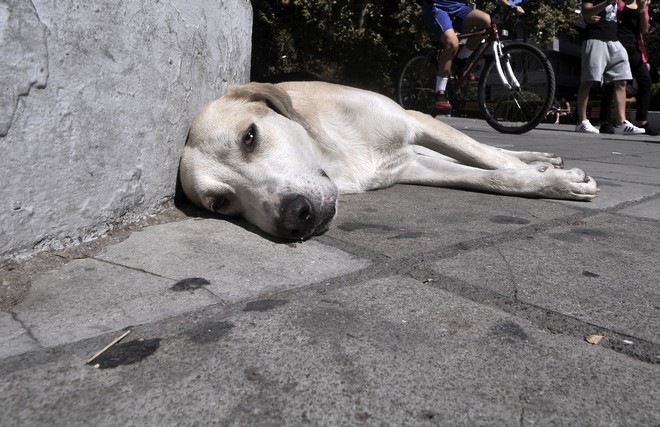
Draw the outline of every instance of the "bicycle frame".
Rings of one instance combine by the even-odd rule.
[[[467,39],[476,36],[481,36],[485,37],[485,41],[480,45],[469,64],[458,78],[455,86],[460,89],[467,77],[476,66],[478,62],[482,57],[487,48],[491,47],[498,73],[503,85],[509,90],[513,88],[519,91],[520,85],[514,74],[509,61],[505,61],[506,75],[501,63],[500,59],[503,55],[502,48],[502,43],[499,37],[499,33],[496,24],[492,22],[491,27],[481,30],[458,34],[457,36],[459,40]]]

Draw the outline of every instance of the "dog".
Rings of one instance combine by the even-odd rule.
[[[518,152],[495,148],[480,143],[429,115],[404,109],[386,96],[354,88],[321,82],[286,82],[277,84],[253,83],[230,87],[224,96],[203,106],[193,119],[180,162],[179,171],[180,182],[185,195],[196,205],[222,215],[240,216],[266,233],[276,237],[291,240],[303,240],[325,232],[336,213],[338,194],[356,193],[385,188],[400,183],[474,190],[505,195],[578,200],[592,200],[599,192],[596,182],[579,169],[563,169],[563,160],[555,154],[526,151]]]

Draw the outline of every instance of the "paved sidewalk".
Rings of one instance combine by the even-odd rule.
[[[571,126],[546,124],[522,136],[498,134],[481,120],[446,118],[442,119],[480,141],[502,148],[554,152],[563,156],[567,167],[581,167],[597,180],[602,194],[593,202],[539,200],[418,186],[403,186],[340,198],[339,213],[327,234],[302,243],[275,242],[243,222],[173,214],[173,221],[145,227],[118,243],[108,244],[81,259],[62,253],[46,255],[58,260],[36,272],[23,295],[0,312],[0,426],[62,425],[383,425],[660,425],[660,138],[576,134]],[[132,333],[89,366],[83,362],[129,328]],[[592,335],[605,337],[596,345],[584,339]]]

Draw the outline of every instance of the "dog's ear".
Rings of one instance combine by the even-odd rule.
[[[280,114],[302,125],[309,134],[313,135],[312,129],[307,122],[295,109],[291,99],[287,92],[274,84],[254,82],[238,86],[231,86],[226,92],[225,97],[253,102],[261,102],[267,105],[271,109]]]

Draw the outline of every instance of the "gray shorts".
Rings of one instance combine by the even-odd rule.
[[[632,76],[627,53],[625,49],[620,42],[604,41],[593,39],[589,39],[582,42],[581,75],[581,81],[596,81],[601,82],[601,84],[624,80],[631,80]]]

